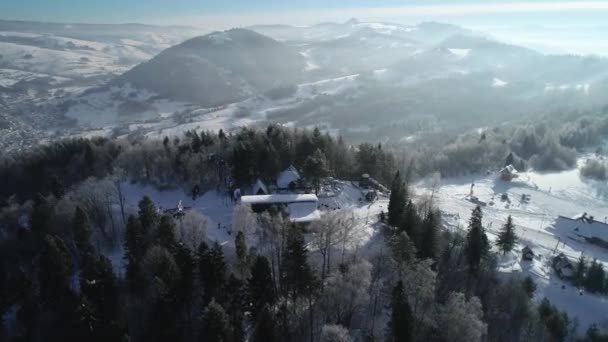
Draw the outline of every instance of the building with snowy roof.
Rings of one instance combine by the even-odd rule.
[[[518,177],[518,172],[516,168],[512,165],[509,165],[500,170],[500,178],[505,181],[512,181],[513,179]]]
[[[281,172],[277,177],[277,188],[282,190],[293,189],[297,186],[298,182],[301,178],[300,174],[294,166],[290,165],[287,169]]]
[[[316,195],[312,194],[274,194],[270,195],[264,195],[244,196],[240,197],[243,204],[250,205],[253,211],[260,212],[267,210],[274,206],[276,207],[285,209],[289,216],[291,222],[298,223],[308,223],[320,219],[320,213],[318,209],[318,199]]]
[[[555,222],[554,226],[556,230],[578,238],[582,237],[589,241],[605,246],[608,245],[608,224],[605,222],[598,221],[592,216],[587,215],[586,213],[571,218],[559,215]]]
[[[270,193],[267,187],[264,182],[260,179],[258,178],[252,188],[252,194],[255,195],[266,195],[270,194]]]

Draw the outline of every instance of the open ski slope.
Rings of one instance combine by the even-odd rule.
[[[473,195],[488,205],[482,207],[484,216],[483,221],[490,240],[494,241],[497,234],[509,215],[513,218],[519,238],[519,242],[513,255],[501,257],[499,261],[499,272],[532,276],[538,287],[536,298],[540,300],[545,296],[560,309],[566,311],[572,319],[577,318],[583,333],[590,324],[597,323],[603,326],[608,325],[608,298],[584,292],[561,280],[555,273],[550,265],[553,256],[563,253],[574,262],[584,253],[588,261],[596,259],[608,267],[608,250],[573,238],[573,233],[555,230],[554,221],[559,215],[572,217],[586,212],[603,222],[608,212],[608,184],[581,178],[578,169],[549,173],[528,172],[520,174],[519,178],[511,182],[504,182],[494,175],[448,178],[443,180],[435,193],[436,203],[443,213],[444,225],[450,229],[466,230],[471,213],[476,204],[468,200],[473,182]],[[538,257],[531,263],[521,261],[521,249],[525,246],[531,247]],[[423,182],[416,187],[417,193],[427,193],[431,191],[431,187]],[[529,203],[521,202],[522,194],[530,195]],[[508,195],[510,202],[500,200],[503,192]]]

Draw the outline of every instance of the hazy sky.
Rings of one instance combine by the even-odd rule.
[[[608,14],[608,1],[554,0],[511,1],[473,0],[466,1],[454,0],[301,0],[293,1],[281,0],[102,0],[0,0],[0,19],[66,22],[92,22],[101,23],[138,22],[208,26],[215,25],[219,18],[229,25],[257,23],[289,22],[299,24],[309,24],[326,20],[340,20],[353,16],[377,20],[388,19],[396,19],[416,21],[423,19],[451,18],[457,21],[469,20],[469,17],[491,17],[502,16],[506,17],[531,15],[535,17],[550,16],[564,16],[568,13],[579,17],[576,21],[585,21],[585,15],[593,17],[600,11],[602,16]]]
[[[117,23],[134,22],[156,24],[197,26],[206,31],[259,24],[279,24],[308,25],[329,21],[341,22],[353,17],[365,21],[376,21],[414,23],[431,20],[457,24],[490,33],[498,38],[549,52],[566,53],[594,53],[608,55],[608,1],[552,0],[513,1],[507,0],[346,0],[144,0],[0,0],[0,19],[90,23]]]

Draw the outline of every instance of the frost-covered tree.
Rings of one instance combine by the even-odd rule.
[[[439,309],[438,318],[438,325],[440,334],[444,340],[458,342],[470,342],[481,341],[485,335],[487,330],[487,326],[483,321],[483,312],[481,303],[477,297],[472,297],[467,301],[464,294],[460,293],[451,293],[446,304]]]
[[[348,238],[348,232],[352,231],[351,226],[353,222],[344,211],[334,211],[326,214],[319,220],[312,223],[310,229],[316,233],[316,237],[313,241],[314,246],[321,256],[322,261],[321,268],[321,280],[324,281],[327,275],[331,272],[332,262],[335,259],[332,259],[333,251],[344,242],[343,240]]]
[[[340,325],[324,325],[321,330],[320,342],[350,342],[351,338],[348,329]]]
[[[77,186],[70,195],[76,203],[86,211],[90,224],[95,228],[95,232],[108,241],[114,243],[118,240],[119,228],[119,224],[114,216],[113,206],[119,202],[115,191],[115,187],[110,179],[103,179],[89,178]]]
[[[363,260],[357,263],[345,266],[338,271],[331,274],[327,279],[320,301],[320,306],[325,317],[325,321],[339,324],[349,328],[355,314],[360,311],[369,300],[369,287],[371,283],[371,275],[372,265],[367,261]]]
[[[390,248],[393,260],[397,266],[401,273],[401,271],[405,265],[414,260],[416,255],[416,249],[413,243],[405,231],[395,234],[390,238],[389,243],[389,248]]]
[[[431,324],[431,314],[435,300],[436,281],[437,273],[431,269],[433,262],[430,258],[422,261],[417,262],[407,265],[402,276],[404,291],[407,296],[413,315],[417,323]]]
[[[186,211],[185,215],[180,219],[178,225],[180,241],[193,252],[196,252],[199,246],[204,240],[207,234],[208,218],[197,211],[192,210]]]

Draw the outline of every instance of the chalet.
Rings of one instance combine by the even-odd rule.
[[[308,223],[320,219],[320,213],[318,209],[318,199],[316,195],[312,194],[274,194],[270,195],[241,196],[241,203],[251,206],[252,210],[256,212],[261,212],[269,209],[272,207],[285,208],[291,221],[295,223]]]
[[[252,194],[255,195],[269,195],[270,193],[267,187],[264,182],[260,179],[258,178],[255,184],[253,185],[252,190]]]
[[[509,165],[500,170],[500,178],[504,181],[512,181],[513,179],[518,177],[518,172],[516,168],[512,165]]]
[[[374,189],[383,193],[387,193],[390,191],[386,187],[379,182],[368,174],[363,174],[359,182],[359,186],[362,188],[367,189]]]
[[[525,246],[522,250],[522,260],[525,261],[531,261],[534,259],[535,255],[535,254],[532,249],[528,246]]]
[[[277,178],[277,188],[280,190],[286,190],[295,189],[297,186],[301,177],[299,173],[295,167],[292,165],[285,170],[280,173]]]
[[[570,260],[562,253],[558,254],[553,260],[553,267],[557,273],[561,278],[568,278],[573,276],[574,272],[574,266]]]
[[[377,191],[373,190],[372,190],[365,193],[365,198],[368,202],[372,202],[376,200],[378,198],[378,194]]]

